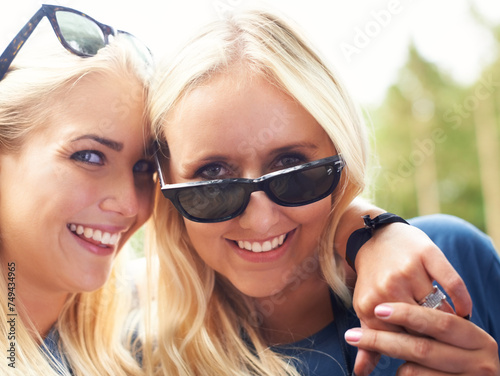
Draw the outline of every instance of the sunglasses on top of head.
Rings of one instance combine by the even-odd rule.
[[[66,49],[72,53],[82,57],[88,57],[96,55],[99,50],[104,47],[112,41],[113,37],[119,34],[124,36],[131,45],[133,46],[144,61],[150,64],[152,59],[149,49],[141,42],[130,33],[112,28],[95,20],[91,17],[81,12],[74,9],[61,6],[43,4],[35,14],[25,25],[7,47],[0,57],[0,80],[3,79],[14,59],[21,48],[43,18],[47,17],[59,41]]]
[[[164,196],[171,201],[178,211],[186,218],[192,221],[206,223],[212,223],[226,221],[234,218],[243,213],[249,203],[251,192],[264,191],[271,201],[282,206],[293,207],[307,205],[327,197],[334,191],[340,181],[341,173],[345,163],[340,154],[270,173],[256,179],[236,178],[173,184],[165,184],[157,154],[155,153],[161,186],[161,190]]]

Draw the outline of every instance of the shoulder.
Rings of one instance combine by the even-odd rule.
[[[443,214],[427,215],[408,220],[410,224],[422,230],[445,254],[452,264],[455,263],[475,261],[475,264],[488,265],[492,262],[499,262],[498,254],[489,236],[484,233],[470,223],[460,218],[454,216]]]
[[[421,229],[425,232],[438,237],[440,231],[450,232],[454,235],[463,238],[471,236],[482,238],[487,238],[487,236],[482,232],[470,223],[461,218],[446,214],[435,214],[417,217],[409,219],[409,223]]]

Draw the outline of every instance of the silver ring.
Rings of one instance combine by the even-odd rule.
[[[417,303],[421,306],[426,307],[433,309],[436,309],[440,307],[443,303],[443,302],[446,298],[446,295],[439,289],[437,285],[433,285],[433,291],[420,301]]]

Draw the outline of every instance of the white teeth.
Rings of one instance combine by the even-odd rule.
[[[263,243],[262,248],[262,252],[266,252],[271,250],[272,249],[272,245],[270,241],[267,241]]]
[[[99,242],[104,245],[114,245],[118,242],[119,234],[115,233],[116,234],[111,234],[108,232],[103,232],[100,230],[95,230],[91,228],[80,225],[70,224],[69,227],[70,230],[78,235],[83,235],[85,238],[90,239],[92,238],[94,241]]]
[[[101,241],[102,236],[102,232],[99,230],[95,230],[92,237],[93,239],[93,240],[97,241]]]
[[[275,248],[279,246],[277,245],[281,244],[279,243],[279,239],[278,238],[274,238],[272,241],[272,248]],[[280,243],[282,244],[282,242]]]
[[[278,237],[276,237],[269,241],[266,241],[262,243],[257,242],[241,241],[237,241],[238,246],[242,249],[257,253],[263,252],[267,252],[277,248],[278,247],[283,244],[286,235],[281,235]]]
[[[87,238],[92,238],[93,232],[94,231],[90,228],[85,228],[84,235]]]
[[[261,244],[256,242],[252,243],[252,252],[259,253],[263,251],[263,248]]]
[[[101,243],[105,244],[109,244],[109,242],[111,235],[107,232],[105,232],[102,236]]]

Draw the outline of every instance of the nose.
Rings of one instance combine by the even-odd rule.
[[[126,217],[132,217],[138,215],[139,205],[138,191],[135,184],[133,174],[122,174],[111,181],[108,186],[108,192],[104,199],[100,202],[100,208],[104,211],[116,212]]]
[[[278,222],[279,218],[279,206],[270,200],[264,192],[261,191],[252,193],[248,205],[243,213],[238,218],[240,226],[245,229],[248,229],[260,234],[264,234],[269,231],[270,228]]]

